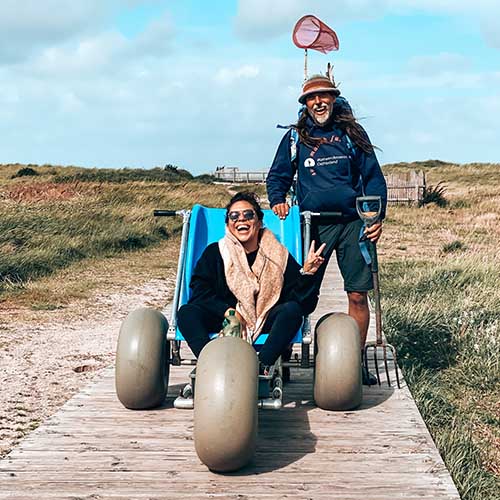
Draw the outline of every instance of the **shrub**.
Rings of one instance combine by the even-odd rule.
[[[189,181],[194,177],[188,171],[168,165],[164,168],[157,167],[150,169],[87,169],[73,173],[65,173],[55,176],[54,181],[59,183],[76,182],[93,182],[123,184],[134,181],[159,182],[172,182]]]
[[[427,204],[434,203],[439,207],[443,207],[447,206],[448,202],[445,196],[446,188],[441,180],[437,185],[433,186],[432,185],[426,186],[424,188],[422,200],[420,202],[420,207]]]
[[[206,184],[210,184],[218,180],[217,179],[215,176],[214,176],[210,174],[202,174],[197,176],[193,179],[197,182],[203,183]]]
[[[442,251],[444,253],[450,253],[465,249],[465,245],[459,240],[455,240],[452,242],[448,243],[443,246]]]
[[[38,176],[39,174],[37,171],[30,167],[23,167],[14,174],[11,178],[23,177],[28,176]]]
[[[461,199],[456,199],[452,201],[448,206],[452,209],[458,209],[471,208],[472,204],[470,200],[466,200],[459,198]]]

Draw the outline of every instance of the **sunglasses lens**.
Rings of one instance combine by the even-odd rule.
[[[253,210],[249,209],[243,211],[243,216],[245,220],[251,220],[254,218],[255,214]]]
[[[240,215],[243,215],[243,219],[246,220],[250,220],[254,219],[255,215],[254,211],[250,209],[246,209],[248,210],[238,211],[232,211],[228,213],[228,217],[231,221],[236,222],[240,217]]]

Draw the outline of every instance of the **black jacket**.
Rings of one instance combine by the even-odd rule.
[[[228,287],[225,276],[223,260],[219,250],[218,242],[208,245],[196,264],[190,283],[191,295],[188,303],[197,305],[202,307],[208,312],[222,317],[226,310],[236,306],[237,300]],[[314,290],[314,276],[301,275],[299,271],[301,267],[289,253],[284,276],[284,281],[280,297],[276,305],[290,301],[295,301],[299,303],[305,316],[315,309],[318,299],[317,291]],[[247,254],[250,267],[255,260],[256,252],[252,254]]]

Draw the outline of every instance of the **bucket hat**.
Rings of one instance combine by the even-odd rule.
[[[313,75],[305,81],[303,85],[302,92],[298,99],[299,103],[304,104],[308,96],[312,94],[319,93],[330,93],[336,96],[340,96],[340,91],[335,85],[328,77],[321,75]]]

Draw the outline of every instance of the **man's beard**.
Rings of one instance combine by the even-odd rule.
[[[326,125],[330,120],[332,116],[333,108],[333,103],[329,105],[328,104],[328,109],[326,113],[319,115],[317,115],[314,111],[314,109],[309,111],[309,113],[312,119],[315,123],[317,125],[321,127]]]

